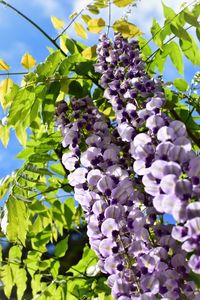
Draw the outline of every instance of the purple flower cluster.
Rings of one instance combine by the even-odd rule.
[[[118,125],[118,132],[111,125],[104,115],[100,113],[89,98],[77,99],[73,98],[68,105],[64,102],[60,103],[57,110],[57,122],[64,136],[62,143],[64,147],[69,149],[63,154],[62,161],[66,169],[71,172],[68,176],[69,184],[74,187],[74,197],[83,207],[88,225],[88,233],[90,244],[99,257],[99,266],[102,272],[109,274],[108,283],[112,290],[112,294],[115,299],[123,300],[130,299],[182,299],[183,294],[189,299],[199,299],[199,295],[193,282],[188,281],[189,268],[186,262],[186,253],[171,235],[174,226],[162,224],[161,219],[157,218],[157,212],[152,203],[152,195],[144,191],[144,184],[141,176],[133,176],[133,167],[130,163],[132,152],[127,153],[127,144],[137,140],[136,129],[125,121],[127,116],[123,117],[125,120]],[[130,133],[131,138],[125,129],[120,128],[120,124],[125,124],[135,131]],[[140,143],[141,135],[138,139],[138,146]],[[156,84],[151,84],[155,89]]]
[[[112,44],[105,35],[102,38],[97,50],[98,56],[98,62],[95,69],[102,74],[101,80],[101,84],[105,89],[104,95],[110,102],[116,115],[116,119],[118,123],[118,131],[122,140],[129,143],[129,152],[133,160],[133,168],[134,172],[141,180],[144,188],[144,192],[151,197],[148,206],[152,206],[156,209],[157,214],[170,213],[179,225],[173,227],[172,234],[173,238],[183,243],[182,249],[193,254],[189,259],[189,266],[193,272],[200,274],[200,164],[200,157],[197,157],[192,148],[191,142],[188,138],[185,125],[181,121],[171,119],[165,114],[162,111],[165,101],[161,83],[157,80],[151,79],[145,71],[144,64],[141,59],[138,48],[138,43],[134,41],[129,42],[118,34]]]

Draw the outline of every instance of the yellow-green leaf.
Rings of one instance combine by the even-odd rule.
[[[0,59],[0,70],[7,71],[11,68],[10,67],[4,60]]]
[[[7,126],[0,125],[0,138],[5,148],[6,147],[7,147],[9,140],[10,130],[11,129]]]
[[[62,36],[61,34],[60,41],[60,47],[66,54],[68,51],[68,50],[65,43],[66,43],[66,40],[70,38],[69,37],[67,34],[63,34]]]
[[[11,78],[7,78],[2,81],[1,80],[0,87],[0,102],[2,106],[3,109],[5,110],[9,105],[10,104],[9,101],[6,100],[6,95],[10,92],[12,87],[13,87],[14,83]]]
[[[21,60],[21,63],[24,68],[29,69],[33,68],[36,64],[36,60],[32,57],[33,56],[28,53],[25,53]]]
[[[125,38],[138,36],[143,34],[137,26],[132,23],[129,22],[125,20],[122,19],[117,21],[113,24],[113,30],[121,33],[124,38],[125,36]]]
[[[88,15],[82,15],[81,17],[83,21],[87,24],[88,24],[88,23],[91,19],[92,18]]]
[[[96,56],[96,50],[97,46],[95,45],[91,47],[89,47],[83,50],[81,54],[84,58],[89,60],[95,58]]]
[[[134,2],[136,1],[134,0],[113,0],[113,2],[116,6],[121,7],[125,7],[133,3]]]
[[[3,282],[4,286],[4,292],[8,299],[10,299],[12,289],[14,284],[13,279],[12,270],[11,272],[11,267],[7,264],[5,264],[2,271],[1,272],[1,278]]]
[[[60,19],[55,16],[51,16],[51,21],[55,29],[62,29],[64,26],[64,21]]]
[[[16,136],[18,140],[23,147],[25,147],[27,139],[26,129],[20,124],[22,123],[18,123],[17,127],[15,128],[16,132]]]
[[[80,23],[76,22],[74,24],[74,28],[77,35],[85,39],[87,39],[87,34],[84,28]]]
[[[99,19],[92,19],[88,21],[88,30],[93,33],[98,33],[103,30],[105,26],[105,21],[101,18],[97,18]]]
[[[21,300],[23,296],[26,289],[26,285],[27,277],[26,272],[24,268],[20,268],[17,272],[16,276],[15,281],[17,288],[17,299],[20,300]]]

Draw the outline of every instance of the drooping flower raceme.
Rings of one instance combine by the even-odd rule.
[[[200,194],[200,157],[197,157],[192,148],[191,142],[188,137],[185,124],[178,120],[173,120],[161,111],[165,103],[165,99],[160,82],[149,77],[145,71],[144,66],[139,53],[137,41],[129,42],[117,34],[112,44],[104,34],[98,47],[98,62],[95,69],[102,74],[101,80],[101,84],[105,89],[104,95],[110,102],[115,112],[118,125],[118,131],[122,140],[129,143],[129,152],[133,159],[133,170],[138,176],[142,176],[142,181],[145,193],[150,195],[149,205],[154,207],[158,213],[168,213],[172,215],[176,222],[181,224],[173,228],[172,233],[173,238],[183,243],[182,247],[185,251],[194,253],[189,260],[189,267],[196,273],[200,274],[200,232],[199,228],[200,220],[199,206]]]
[[[99,257],[99,266],[101,271],[109,274],[108,283],[112,290],[113,296],[117,299],[157,299],[161,297],[168,299],[181,299],[181,295],[187,295],[188,299],[195,299],[195,285],[187,281],[189,270],[185,260],[186,253],[171,236],[173,226],[160,224],[156,217],[156,211],[152,204],[152,196],[144,191],[144,185],[140,177],[134,177],[132,165],[128,164],[124,158],[127,151],[127,141],[123,141],[112,127],[108,121],[93,105],[89,98],[82,99],[71,99],[71,105],[61,103],[57,110],[57,122],[60,126],[64,136],[62,145],[70,150],[63,154],[62,160],[65,168],[71,172],[68,177],[70,185],[74,187],[74,198],[82,205],[88,225],[88,234],[91,246]],[[70,120],[66,120],[66,110],[71,116]],[[129,134],[126,134],[126,139],[130,139]]]

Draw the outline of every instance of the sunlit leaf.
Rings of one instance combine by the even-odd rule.
[[[4,60],[0,59],[0,70],[7,71],[11,68],[10,67]]]
[[[55,29],[62,29],[64,26],[64,21],[60,19],[55,16],[51,16],[51,21]]]
[[[183,74],[184,72],[184,65],[182,56],[180,48],[176,42],[173,41],[166,45],[167,50],[168,48],[170,58],[172,62],[180,74]]]
[[[25,202],[18,200],[12,196],[10,196],[7,202],[8,215],[8,219],[7,234],[9,240],[14,241],[21,241],[22,244],[25,245],[25,241],[27,228],[27,221],[28,223],[26,206]]]
[[[62,50],[63,51],[66,53],[68,52],[68,50],[65,43],[66,43],[66,39],[69,39],[69,36],[67,34],[63,34],[62,36],[61,34],[60,41],[60,47]]]
[[[196,34],[199,41],[200,41],[200,27],[198,28],[196,28]]]
[[[185,90],[186,92],[189,86],[188,84],[184,79],[180,78],[176,78],[174,81],[174,86],[179,90],[184,92]]]
[[[94,46],[86,48],[81,54],[84,58],[89,60],[95,58],[96,56],[96,50],[97,46],[95,44]]]
[[[165,17],[168,21],[174,19],[176,16],[176,14],[171,7],[169,7],[163,3],[163,2],[162,0],[163,12]]]
[[[180,46],[185,56],[195,65],[196,65],[200,66],[200,52],[198,47],[193,37],[190,36],[192,40],[192,42],[190,42],[186,40],[180,40]]]
[[[17,288],[17,299],[20,300],[21,300],[27,287],[26,284],[27,280],[27,276],[26,271],[24,268],[19,268],[21,269],[18,269],[16,276],[15,281]]]
[[[0,100],[2,107],[4,110],[9,106],[10,102],[10,101],[6,99],[6,95],[10,92],[14,84],[13,80],[9,78],[7,78],[2,81],[1,80],[0,87]]]
[[[153,22],[152,24],[151,31],[152,37],[157,46],[162,49],[163,44],[162,40],[160,36],[161,28],[159,24],[157,22],[155,18],[153,18]]]
[[[21,60],[21,63],[24,68],[29,69],[33,68],[36,64],[36,60],[32,57],[33,56],[28,53],[25,53]]]
[[[76,22],[74,24],[74,28],[77,35],[85,39],[87,39],[87,34],[84,28],[80,23]]]
[[[81,17],[83,21],[87,24],[88,24],[88,23],[91,19],[92,18],[88,15],[84,15],[84,13]]]
[[[199,22],[198,22],[196,17],[190,12],[188,11],[184,11],[184,13],[183,13],[185,21],[189,24],[190,24],[195,27],[199,27],[200,26]]]
[[[25,147],[27,139],[26,127],[25,129],[24,125],[23,127],[21,123],[18,123],[18,124],[15,129],[16,135],[17,138],[20,143],[23,147]]]
[[[105,21],[101,18],[97,19],[92,19],[88,21],[88,30],[91,32],[96,34],[97,33],[98,33],[104,29],[105,25]]]
[[[90,13],[91,11],[91,13],[96,15],[99,14],[99,10],[98,7],[97,7],[94,5],[88,5],[87,8]]]
[[[12,273],[11,268],[8,264],[5,264],[2,271],[1,272],[1,278],[3,282],[4,286],[4,292],[8,299],[10,299],[11,292],[14,284],[13,279],[13,277]]]
[[[10,128],[7,126],[0,125],[0,138],[5,148],[6,147],[7,147],[9,141],[10,133]]]
[[[75,11],[76,12],[71,12],[73,13],[69,15],[69,18],[72,19],[76,17],[77,16],[77,12]]]
[[[187,41],[191,42],[191,38],[187,31],[181,26],[178,25],[174,23],[170,24],[170,25],[172,33],[174,33],[174,35],[181,39],[187,40]]]
[[[140,48],[142,52],[143,58],[144,60],[148,58],[152,53],[152,51],[147,40],[148,39],[146,39],[142,37],[138,37],[138,40]]]
[[[113,25],[113,30],[117,32],[120,32],[125,38],[138,36],[143,34],[137,26],[125,20],[121,19],[122,20],[115,21],[115,23]]]
[[[125,7],[135,2],[135,0],[113,0],[113,2],[116,6],[121,7]]]
[[[67,237],[57,243],[55,249],[55,256],[58,257],[63,257],[65,254],[68,248],[68,240],[69,236],[67,236]]]

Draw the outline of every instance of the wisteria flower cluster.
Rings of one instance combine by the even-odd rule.
[[[200,274],[200,201],[200,159],[192,149],[191,141],[188,139],[185,124],[178,120],[173,120],[161,111],[165,101],[161,83],[157,80],[152,79],[146,74],[143,63],[139,55],[138,44],[134,41],[129,43],[117,34],[113,46],[104,35],[98,49],[98,56],[99,62],[96,66],[96,71],[103,73],[101,81],[105,89],[104,95],[111,103],[116,114],[116,118],[118,122],[118,131],[123,141],[127,141],[130,145],[129,152],[134,160],[133,167],[135,173],[142,177],[145,192],[151,196],[153,205],[157,212],[171,214],[180,225],[174,227],[172,233],[172,237],[183,243],[182,247],[185,251],[194,253],[189,260],[189,266],[196,273]],[[123,75],[119,79],[119,73]]]
[[[133,299],[191,299],[200,300],[200,294],[189,275],[191,270],[196,273],[200,274],[200,206],[199,202],[200,184],[200,159],[192,150],[191,142],[188,138],[185,126],[182,122],[172,120],[161,111],[165,101],[161,83],[147,75],[136,41],[128,41],[119,35],[115,36],[113,44],[104,34],[98,47],[98,62],[95,67],[96,71],[102,73],[101,84],[105,91],[104,95],[110,102],[116,117],[117,126],[113,125],[94,105],[90,98],[77,99],[73,98],[66,102],[60,102],[56,112],[57,122],[64,137],[62,143],[67,152],[63,154],[62,163],[69,172],[68,179],[70,185],[74,187],[74,197],[82,206],[88,226],[87,232],[92,249],[96,252],[99,258],[99,266],[101,271],[108,274],[108,284],[111,288],[113,297],[120,300]],[[178,225],[163,223],[163,213],[171,213]],[[188,260],[188,253],[192,254]]]

